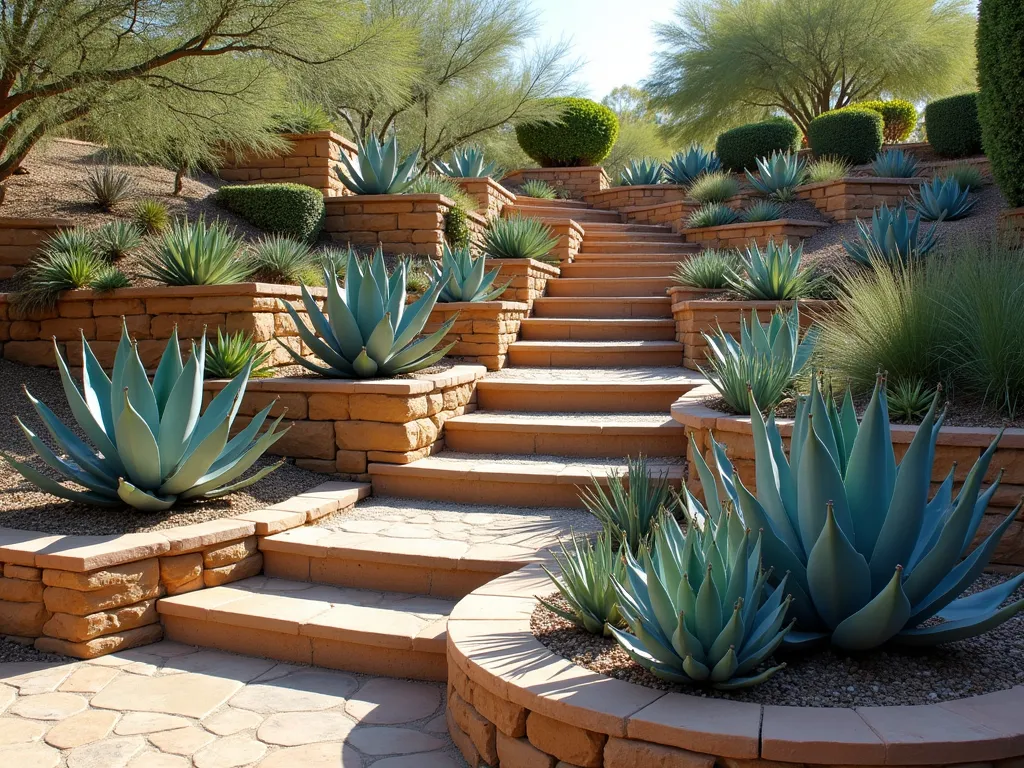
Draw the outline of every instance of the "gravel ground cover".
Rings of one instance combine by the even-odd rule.
[[[1024,684],[1024,615],[1019,615],[982,636],[935,648],[919,650],[893,647],[857,655],[826,647],[810,653],[777,654],[768,665],[784,662],[788,667],[757,687],[731,692],[678,685],[661,680],[631,660],[613,639],[595,636],[581,630],[539,605],[531,617],[531,628],[540,641],[553,652],[593,671],[648,687],[710,697],[784,706],[846,707],[926,704],[978,695]],[[970,591],[982,590],[1004,579],[995,575],[984,575]],[[550,597],[556,605],[562,600],[555,592]],[[1024,587],[1010,599],[1024,597]]]
[[[62,655],[44,652],[37,650],[31,645],[27,645],[19,641],[4,639],[0,639],[0,669],[3,669],[3,664],[13,662],[36,662],[55,663],[73,661],[69,658]]]

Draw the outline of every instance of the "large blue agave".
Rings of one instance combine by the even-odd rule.
[[[698,145],[693,144],[684,152],[678,152],[664,165],[664,172],[670,184],[688,185],[702,174],[716,171],[721,168],[721,163],[714,151],[708,152]]]
[[[472,146],[453,150],[450,162],[439,160],[434,161],[434,167],[445,176],[457,178],[480,178],[497,175],[499,169],[496,161],[486,162],[483,150]]]
[[[861,264],[870,265],[874,258],[890,263],[906,263],[922,257],[937,244],[935,223],[921,239],[919,233],[921,216],[909,217],[906,204],[902,202],[897,206],[891,209],[884,203],[874,209],[869,226],[857,218],[858,239],[854,242],[843,240],[843,245],[849,256]]]
[[[415,175],[415,167],[420,155],[419,147],[404,159],[400,160],[396,134],[392,134],[387,142],[382,142],[375,136],[371,135],[366,142],[359,141],[356,166],[343,152],[340,158],[345,168],[335,165],[335,171],[342,183],[356,195],[398,194],[405,191],[412,185]]]

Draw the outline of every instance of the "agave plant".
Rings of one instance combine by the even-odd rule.
[[[801,269],[802,243],[794,249],[787,239],[778,244],[773,239],[769,239],[764,250],[754,241],[740,258],[743,269],[730,276],[730,287],[745,298],[755,300],[788,300],[797,299],[807,294],[813,281],[813,272],[809,267]]]
[[[183,219],[177,220],[163,232],[144,261],[143,277],[155,280],[163,284],[180,286],[197,285],[219,285],[243,282],[250,274],[249,266],[238,258],[243,245],[239,237],[218,220],[208,227],[202,217],[191,223]]]
[[[459,178],[478,178],[495,176],[499,171],[496,161],[485,162],[484,153],[481,149],[470,147],[453,150],[450,162],[435,160],[433,164],[437,171],[445,176]]]
[[[482,257],[474,258],[468,246],[453,250],[443,243],[441,264],[439,267],[433,260],[429,263],[434,275],[434,281],[443,285],[437,301],[444,302],[477,302],[490,301],[501,295],[508,286],[508,282],[496,287],[492,286],[500,271],[498,268],[486,274],[486,260]]]
[[[740,214],[725,203],[715,203],[708,203],[693,211],[688,218],[686,223],[688,228],[699,228],[721,226],[731,224],[740,220]]]
[[[595,477],[590,487],[580,488],[580,498],[589,512],[596,517],[615,542],[636,552],[647,539],[654,522],[663,511],[672,512],[675,508],[667,473],[653,474],[646,459],[641,456],[636,459],[628,458],[626,483],[615,470],[610,471],[606,479],[607,491]]]
[[[703,174],[718,171],[721,167],[721,163],[714,151],[708,152],[698,145],[693,144],[684,152],[678,152],[665,164],[664,171],[669,183],[680,185],[689,185]]]
[[[934,223],[923,239],[919,238],[920,217],[909,218],[905,204],[901,202],[898,206],[892,209],[883,203],[873,211],[870,227],[859,219],[857,220],[858,240],[854,242],[844,240],[843,245],[849,256],[861,264],[870,265],[874,259],[892,263],[906,263],[924,255],[934,247],[937,241]]]
[[[931,181],[921,185],[917,194],[913,196],[913,205],[918,214],[918,218],[925,221],[952,221],[966,217],[978,201],[968,201],[969,189],[961,187],[956,178],[947,177],[945,178],[935,178]]]
[[[456,316],[444,323],[438,331],[423,338],[417,338],[425,325],[443,286],[436,282],[417,300],[406,307],[408,263],[403,260],[388,277],[382,252],[379,246],[371,260],[362,260],[350,251],[343,287],[339,287],[335,274],[328,269],[325,278],[327,290],[326,316],[309,293],[305,285],[301,285],[302,301],[313,328],[309,328],[289,302],[282,300],[302,339],[325,365],[312,362],[282,343],[296,363],[330,378],[353,378],[390,377],[423,369],[442,358],[455,342],[434,350],[454,324]]]
[[[158,200],[148,199],[141,199],[134,204],[132,216],[135,224],[147,233],[152,234],[162,231],[170,222],[170,214],[166,205]]]
[[[759,222],[774,221],[783,217],[783,210],[780,204],[773,200],[759,199],[748,205],[742,214],[743,220],[747,222]]]
[[[628,166],[622,170],[620,177],[620,184],[624,186],[643,185],[655,185],[661,183],[663,172],[662,166],[659,162],[645,158],[639,161],[630,160]]]
[[[549,260],[551,252],[558,243],[550,228],[539,219],[517,215],[507,218],[496,218],[491,220],[484,233],[483,249],[487,256],[493,258],[529,258],[539,260]]]
[[[61,478],[87,489],[75,490],[32,466],[0,453],[23,477],[46,492],[73,501],[107,507],[127,504],[145,513],[166,510],[181,500],[219,497],[258,482],[284,462],[265,467],[246,479],[238,480],[289,429],[278,430],[283,413],[263,433],[259,433],[274,403],[267,405],[232,439],[229,435],[248,382],[249,365],[214,397],[201,414],[206,348],[204,337],[197,352],[194,343],[188,363],[182,362],[176,329],[168,343],[151,382],[124,325],[109,379],[83,336],[82,348],[84,364],[81,390],[73,381],[66,362],[55,344],[57,363],[68,404],[82,434],[91,442],[91,446],[57,418],[53,411],[26,391],[26,395],[65,459],[57,454],[16,416],[16,420],[41,461]]]
[[[218,327],[216,341],[210,344],[206,358],[206,374],[211,378],[233,378],[249,367],[251,377],[265,377],[271,375],[272,369],[266,365],[271,353],[266,347],[265,343],[256,341],[252,334],[241,331],[226,334]]]
[[[626,579],[613,578],[621,612],[632,633],[611,627],[611,634],[632,659],[662,679],[683,684],[706,684],[725,691],[749,687],[765,681],[786,665],[782,664],[758,671],[783,642],[794,623],[785,624],[792,597],[787,595],[787,576],[773,589],[766,589],[769,574],[761,569],[761,538],[753,540],[749,529],[745,529],[735,513],[722,514],[716,527],[703,524],[703,515],[695,505],[685,536],[676,520],[665,514],[656,527],[651,550],[642,552],[639,560],[626,552]]]
[[[795,187],[802,183],[805,173],[806,162],[798,156],[789,152],[784,153],[776,151],[769,157],[756,158],[758,172],[756,176],[749,171],[744,171],[749,183],[764,195],[783,201],[787,201],[793,199]]]
[[[900,149],[889,149],[878,152],[871,166],[872,173],[877,177],[890,178],[911,178],[917,175],[917,168],[918,162],[915,156]]]
[[[570,607],[567,611],[542,598],[538,598],[550,611],[593,634],[607,636],[611,634],[610,627],[624,627],[617,605],[618,601],[612,582],[613,577],[623,581],[625,576],[625,563],[613,548],[612,537],[603,532],[598,534],[596,544],[571,532],[571,547],[567,548],[563,542],[559,542],[562,556],[552,551],[553,558],[559,567],[560,575],[556,576],[546,566],[542,567]]]
[[[880,376],[860,424],[848,392],[840,409],[830,394],[825,398],[813,378],[810,395],[798,405],[788,457],[772,413],[766,423],[756,405],[751,408],[756,480],[756,497],[739,480],[721,445],[713,442],[714,475],[697,451],[694,464],[705,490],[709,517],[715,520],[727,505],[740,510],[746,526],[762,531],[764,560],[779,573],[788,572],[794,600],[792,610],[800,628],[787,641],[802,644],[826,639],[846,650],[867,650],[891,641],[913,645],[931,645],[965,639],[988,631],[1024,609],[1024,599],[1002,605],[1024,582],[1024,573],[980,592],[961,597],[981,574],[1020,508],[1015,509],[969,552],[1000,478],[982,492],[981,487],[1002,434],[996,437],[970,470],[958,494],[953,497],[954,467],[929,501],[935,447],[945,414],[936,416],[938,397],[934,399],[899,465],[892,444],[884,379]]]
[[[700,253],[678,263],[673,275],[675,282],[680,285],[698,288],[711,289],[723,289],[729,286],[728,277],[736,267],[736,258],[734,252],[706,249]]]
[[[750,406],[750,393],[761,407],[775,407],[808,364],[816,342],[817,328],[811,328],[801,337],[798,305],[794,305],[790,312],[776,311],[767,325],[761,323],[755,309],[749,325],[746,318],[741,318],[739,341],[719,327],[715,334],[703,334],[708,346],[708,368],[699,367],[701,372],[718,391],[731,409],[737,413],[747,413]]]
[[[91,231],[81,226],[59,230],[42,243],[40,250],[42,254],[47,255],[66,253],[84,254],[89,253],[94,254],[96,250],[96,243],[95,230]]]
[[[536,179],[531,179],[524,182],[519,188],[519,194],[528,197],[553,200],[558,198],[557,192],[554,187],[542,180]]]
[[[398,152],[397,135],[393,133],[387,142],[383,143],[375,136],[370,136],[366,142],[360,141],[356,160],[358,169],[343,152],[340,159],[346,168],[335,165],[335,171],[342,183],[356,195],[397,194],[407,190],[414,180],[416,166],[420,153],[418,149],[400,161]]]
[[[15,303],[24,310],[52,308],[63,291],[90,287],[102,276],[110,265],[96,254],[91,247],[79,245],[70,250],[50,252],[46,249],[26,267],[24,275],[24,289],[15,295]]]

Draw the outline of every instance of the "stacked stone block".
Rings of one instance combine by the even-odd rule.
[[[335,172],[335,166],[341,164],[340,158],[343,154],[354,160],[357,153],[356,145],[344,137],[331,131],[324,131],[308,134],[282,134],[292,148],[284,154],[262,155],[251,153],[232,158],[219,172],[221,177],[227,181],[249,183],[298,183],[318,189],[327,197],[350,194]]]
[[[583,199],[585,195],[607,189],[612,185],[603,168],[596,166],[587,167],[537,168],[522,169],[509,172],[502,181],[504,187],[516,187],[529,180],[539,180],[547,183],[556,189],[562,190],[572,199]]]
[[[791,219],[783,219],[769,222],[742,222],[721,226],[697,228],[685,228],[680,230],[686,241],[696,243],[703,248],[727,249],[725,248],[743,249],[756,242],[760,247],[764,247],[769,240],[774,240],[778,245],[787,240],[794,248],[803,240],[828,227],[826,223]]]
[[[504,207],[515,204],[516,196],[500,184],[489,177],[460,177],[450,179],[457,183],[467,194],[475,199],[478,205],[478,210],[487,220],[500,216]]]
[[[436,305],[422,333],[427,334],[437,331],[444,322],[456,316],[452,328],[440,344],[456,343],[447,354],[486,366],[490,370],[500,370],[505,364],[509,345],[517,339],[521,322],[528,312],[528,304],[517,302],[489,301],[440,303]]]
[[[499,297],[501,301],[524,303],[532,311],[533,302],[544,295],[548,280],[559,277],[560,271],[556,265],[531,259],[487,259],[487,270],[497,267],[501,270],[495,281],[499,284],[509,283],[506,289]]]
[[[41,244],[61,230],[72,227],[73,223],[69,220],[58,218],[40,218],[0,217],[0,279],[7,279],[13,276],[17,268],[28,264],[37,253]]]
[[[884,203],[891,207],[908,200],[919,188],[924,178],[895,178],[857,177],[804,185],[797,188],[797,196],[813,203],[818,210],[840,223],[852,221],[858,218],[870,219],[874,208]]]
[[[646,205],[678,200],[683,200],[686,196],[687,188],[681,185],[667,184],[657,184],[655,185],[627,185],[613,187],[599,191],[585,194],[582,199],[596,209],[609,210],[619,210],[630,207]]]

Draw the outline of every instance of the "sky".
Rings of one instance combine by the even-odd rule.
[[[573,55],[585,61],[576,78],[588,96],[598,101],[616,86],[626,84],[636,85],[649,74],[651,67],[651,54],[656,45],[652,29],[652,23],[670,20],[677,0],[530,0],[538,14],[541,31],[540,39],[545,42],[556,41],[563,36],[573,41]]]

